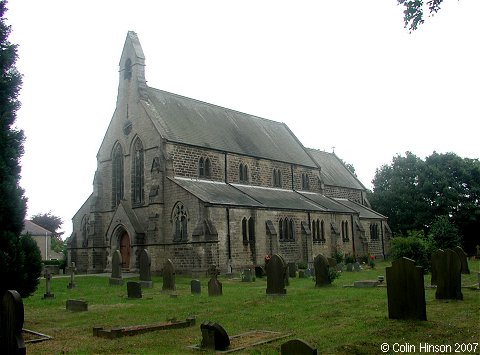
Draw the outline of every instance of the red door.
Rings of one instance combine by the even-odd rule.
[[[120,251],[122,258],[122,268],[125,269],[129,269],[130,259],[130,243],[129,236],[127,232],[125,232],[121,235],[120,240]]]

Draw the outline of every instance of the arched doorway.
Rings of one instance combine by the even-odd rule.
[[[128,234],[125,230],[121,235],[119,239],[120,248],[120,252],[122,257],[122,269],[129,269],[130,261],[130,239]]]

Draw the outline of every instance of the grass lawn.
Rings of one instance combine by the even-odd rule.
[[[368,288],[343,287],[357,280],[376,279],[378,275],[385,275],[385,267],[390,266],[390,262],[377,263],[376,269],[357,272],[345,272],[329,286],[315,289],[315,282],[311,279],[292,278],[285,297],[266,296],[266,278],[261,278],[251,283],[243,283],[238,279],[218,278],[223,284],[223,296],[209,298],[206,286],[208,279],[201,279],[202,295],[190,294],[190,278],[176,275],[177,298],[161,292],[162,279],[154,277],[154,288],[144,289],[142,299],[127,299],[126,286],[110,286],[106,276],[76,276],[77,288],[67,289],[69,277],[57,277],[52,280],[53,299],[42,299],[45,289],[45,282],[43,278],[35,295],[24,300],[25,314],[24,328],[53,336],[52,340],[27,344],[27,354],[55,354],[64,353],[85,354],[98,353],[121,354],[125,353],[144,354],[193,354],[202,352],[186,348],[201,342],[200,324],[206,320],[220,323],[230,336],[253,330],[266,330],[293,334],[288,338],[242,350],[237,354],[278,354],[281,344],[288,339],[301,338],[317,348],[319,354],[381,354],[380,345],[387,342],[390,346],[390,354],[406,353],[392,350],[393,344],[412,346],[420,354],[420,343],[439,345],[448,344],[455,352],[455,344],[479,343],[480,325],[480,291],[462,287],[464,301],[440,301],[435,299],[435,289],[426,288],[427,321],[404,321],[388,319],[386,287]],[[92,336],[92,328],[96,326],[107,328],[158,323],[170,318],[184,319],[190,316],[196,316],[196,325],[188,328],[153,332],[111,340]],[[471,275],[462,275],[462,286],[471,286],[477,284],[480,261],[470,261]],[[81,299],[88,302],[88,311],[76,313],[65,310],[66,299]],[[425,285],[430,285],[430,275],[425,275]],[[470,353],[480,354],[480,344],[475,351]]]

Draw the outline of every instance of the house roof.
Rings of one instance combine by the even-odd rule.
[[[303,146],[285,124],[196,100],[153,88],[147,88],[151,106],[150,110],[154,115],[153,119],[163,137],[169,141],[235,153],[249,156],[268,159],[312,167],[316,167],[315,163],[306,152]]]
[[[344,164],[335,154],[315,149],[307,148],[307,150],[311,156],[320,167],[321,169],[321,175],[325,185],[335,186],[356,189],[364,190],[366,189],[362,183],[350,172]]]
[[[39,235],[43,236],[48,235],[53,235],[51,234],[53,233],[29,220],[24,220],[24,227],[22,231],[21,235],[26,235],[28,234],[32,236],[39,236]]]

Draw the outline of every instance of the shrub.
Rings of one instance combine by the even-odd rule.
[[[355,258],[351,255],[346,255],[345,258],[345,262],[346,264],[350,263],[354,263],[355,262]]]
[[[424,270],[424,272],[430,271],[430,261],[433,248],[433,243],[429,240],[425,238],[423,232],[419,231],[409,231],[406,237],[396,236],[392,239],[391,256],[394,259],[405,257],[409,258],[415,261],[417,266],[421,266]]]
[[[439,216],[432,225],[429,234],[429,238],[433,240],[435,247],[441,249],[446,249],[455,247],[460,245],[461,241],[458,230],[449,220],[449,216]]]
[[[334,258],[335,259],[337,263],[339,263],[343,262],[343,255],[342,253],[338,251],[334,251],[332,254],[332,258]]]
[[[338,272],[337,272],[336,268],[332,267],[329,267],[328,271],[328,275],[329,283],[332,283],[336,278],[340,277],[340,273]]]

